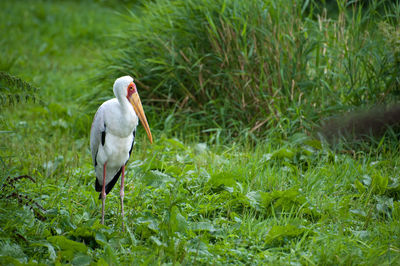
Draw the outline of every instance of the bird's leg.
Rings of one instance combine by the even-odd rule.
[[[125,165],[122,166],[121,183],[120,193],[121,205],[121,209],[122,225],[122,231],[124,231],[124,206],[123,202],[124,196],[124,179]]]
[[[106,164],[108,163],[104,163],[103,168],[103,182],[101,196],[102,194],[102,211],[101,224],[104,224],[104,220],[105,206],[106,193],[105,192],[106,175]]]

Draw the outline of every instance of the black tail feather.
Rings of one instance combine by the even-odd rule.
[[[107,195],[115,185],[118,180],[120,175],[122,171],[122,166],[113,178],[108,184],[107,183],[105,189],[106,195]],[[95,189],[97,192],[101,192],[99,194],[99,199],[101,199],[102,198],[101,193],[102,187],[99,182],[97,178],[96,179],[95,185]]]
[[[95,185],[95,189],[97,192],[101,192],[102,188],[102,187],[99,182],[97,178],[96,177]]]

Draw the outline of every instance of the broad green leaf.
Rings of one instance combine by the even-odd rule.
[[[72,263],[72,265],[79,265],[77,266],[84,265],[88,265],[90,264],[92,260],[90,256],[82,254],[78,254],[73,258]]]
[[[371,185],[372,180],[370,176],[368,175],[364,175],[362,181],[364,185],[369,186]]]
[[[180,212],[177,206],[173,206],[171,210],[170,219],[170,225],[173,232],[179,231],[180,232],[184,232],[187,228],[188,224],[185,218]]]
[[[183,143],[178,140],[179,139],[173,138],[175,139],[166,139],[166,141],[171,147],[175,149],[179,149],[186,150],[187,148]]]
[[[176,179],[166,173],[164,173],[158,170],[151,170],[144,176],[143,180],[148,186],[157,187],[161,186],[169,182],[174,182],[175,180]]]
[[[292,238],[300,236],[305,232],[305,228],[300,228],[296,226],[289,224],[288,225],[282,226],[276,225],[271,228],[268,232],[267,237],[266,235],[265,242],[268,244],[275,242],[281,243]]]
[[[151,236],[150,239],[154,243],[158,246],[160,247],[161,246],[165,246],[167,245],[163,243],[159,238],[155,236]]]
[[[139,225],[143,225],[147,228],[153,231],[157,232],[161,229],[159,227],[159,222],[157,219],[150,216],[151,217],[139,217],[136,221],[137,224]]]
[[[103,246],[107,244],[107,239],[105,235],[101,232],[96,232],[95,237],[96,242],[101,245],[103,245]]]
[[[207,244],[202,241],[201,239],[195,238],[196,239],[192,239],[188,244],[188,252],[194,254],[198,255],[211,256],[211,253],[209,252]]]
[[[69,233],[71,235],[75,237],[79,237],[88,238],[93,237],[95,236],[95,232],[90,228],[84,227],[79,227]]]
[[[258,208],[262,199],[262,197],[260,191],[249,191],[246,195],[247,199],[249,200],[249,204],[254,208]]]
[[[365,211],[360,209],[353,209],[349,211],[354,214],[359,215],[362,217],[365,217],[363,218],[367,217],[367,215]]]
[[[390,193],[400,193],[400,178],[397,178],[393,180],[391,184],[387,187]]]
[[[364,186],[359,180],[355,180],[355,184],[354,184],[358,191],[361,193],[365,192],[366,188]]]
[[[194,231],[203,231],[214,232],[216,230],[212,224],[213,223],[207,222],[192,222],[190,228]]]
[[[110,245],[105,245],[104,250],[104,254],[103,258],[108,264],[109,265],[119,265],[117,255],[116,256],[115,252]]]
[[[202,154],[206,152],[207,152],[208,148],[206,143],[197,143],[194,147],[195,154]]]
[[[25,262],[27,261],[27,257],[20,245],[14,244],[5,243],[5,244],[0,247],[0,258],[5,256],[6,260],[6,261],[11,259],[9,258],[13,258],[12,262],[13,261],[20,262]],[[0,246],[2,244],[4,244],[0,242]]]
[[[397,201],[393,202],[393,208],[392,213],[393,219],[398,220],[400,219],[400,201]]]
[[[93,261],[92,263],[93,265],[100,266],[109,266],[109,262],[108,264],[107,261],[102,257],[98,259],[98,261],[93,264]]]
[[[376,210],[377,210],[379,214],[384,215],[390,216],[392,211],[394,207],[394,203],[393,198],[390,198],[386,196],[375,196],[375,198],[377,201],[376,206]]]
[[[355,237],[356,236],[358,238],[363,239],[367,239],[370,235],[369,231],[365,230],[361,230],[359,231],[355,230],[351,230],[351,231]]]
[[[313,139],[315,140],[307,140],[303,143],[315,149],[320,150],[322,149],[322,146],[321,141],[317,140]]]
[[[291,206],[293,204],[303,204],[305,201],[304,197],[300,195],[299,190],[293,188],[288,190],[284,191],[260,192],[261,196],[262,203],[266,206],[268,206],[272,204],[276,207],[282,206],[285,207]]]
[[[295,188],[291,188],[291,189],[284,191],[260,192],[261,200],[260,205],[270,211],[271,207],[276,211],[280,212],[284,210],[287,211],[295,210],[296,212],[300,211],[301,213],[309,215],[314,218],[319,217],[319,213],[314,209],[316,208],[311,208],[307,202],[306,198]]]
[[[296,133],[291,136],[289,141],[291,142],[289,143],[298,144],[303,144],[311,138],[307,135],[303,133]]]
[[[70,251],[75,252],[73,253],[79,252],[85,254],[86,254],[87,250],[87,248],[85,244],[68,239],[66,237],[62,236],[51,236],[47,238],[48,241],[54,245],[59,247],[61,250]]]
[[[383,176],[379,173],[375,173],[372,178],[372,181],[371,186],[374,192],[375,191],[377,193],[382,194],[385,192],[387,187],[389,178],[387,176]]]
[[[49,242],[45,241],[41,241],[33,243],[32,242],[31,246],[40,246],[47,247],[50,259],[53,260],[55,260],[57,256],[54,248]]]
[[[20,261],[13,257],[8,255],[0,255],[0,265],[6,265],[19,266],[26,265],[25,263],[21,263]]]
[[[282,148],[276,151],[272,154],[272,158],[284,159],[285,158],[291,160],[295,156],[295,152],[292,150],[288,148]]]
[[[228,187],[234,187],[235,183],[236,183],[235,178],[235,176],[230,172],[219,172],[219,173],[212,175],[211,176],[210,180],[207,182],[210,184],[215,188],[220,186],[222,185]]]

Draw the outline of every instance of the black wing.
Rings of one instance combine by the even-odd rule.
[[[129,153],[129,158],[130,158],[133,148],[135,141],[136,130],[134,130],[133,133],[133,138],[131,146]],[[128,161],[125,163],[126,164]]]
[[[113,178],[107,185],[106,183],[105,189],[106,195],[108,194],[115,185],[118,180],[120,175],[122,171],[122,166]],[[101,192],[99,194],[99,199],[101,199],[102,198],[101,193],[102,187],[99,183],[98,179],[96,178],[95,188],[97,192]]]
[[[92,161],[95,166],[96,166],[97,162],[96,160],[98,149],[101,142],[104,146],[105,137],[105,133],[106,127],[105,129],[104,110],[104,105],[101,105],[97,111],[94,118],[91,128],[90,137],[90,145],[92,156]]]

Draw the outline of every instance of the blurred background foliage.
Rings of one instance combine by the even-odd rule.
[[[396,1],[262,1],[258,0],[244,1],[191,1],[169,0],[147,1],[124,1],[95,0],[86,2],[94,17],[67,14],[59,21],[51,13],[60,8],[57,4],[48,6],[45,1],[33,8],[28,5],[24,11],[22,21],[8,21],[1,27],[14,30],[9,37],[2,40],[3,54],[0,60],[1,71],[19,74],[34,85],[45,84],[40,94],[50,104],[68,101],[67,107],[57,106],[59,111],[68,113],[74,125],[72,133],[79,136],[87,132],[93,114],[100,103],[113,95],[111,88],[116,76],[133,75],[149,114],[152,127],[168,134],[189,136],[205,140],[216,135],[224,137],[228,142],[233,139],[264,139],[273,132],[284,138],[296,132],[315,133],[315,128],[323,119],[350,111],[380,105],[389,105],[398,101],[400,87],[399,21],[400,7]],[[21,52],[22,47],[11,45],[19,42],[37,47],[29,54]],[[108,15],[98,5],[113,8],[120,17]],[[71,57],[65,63],[50,59],[58,55]],[[16,10],[9,1],[4,7],[12,14]],[[107,20],[107,29],[95,21]],[[55,75],[44,75],[39,72],[52,70]],[[25,34],[32,26],[38,28],[33,33]]]
[[[115,76],[130,74],[135,77],[147,105],[152,105],[161,116],[174,110],[174,131],[180,128],[186,131],[189,126],[200,131],[220,130],[224,136],[251,135],[264,138],[272,130],[278,128],[283,135],[289,135],[295,132],[311,132],[316,123],[329,116],[362,107],[368,108],[377,104],[389,104],[398,101],[400,64],[398,36],[399,4],[392,1],[266,1],[253,0],[249,1],[161,1],[146,2],[141,8],[132,10],[127,30],[121,33],[119,49],[108,58],[107,65],[100,75],[111,83]]]

